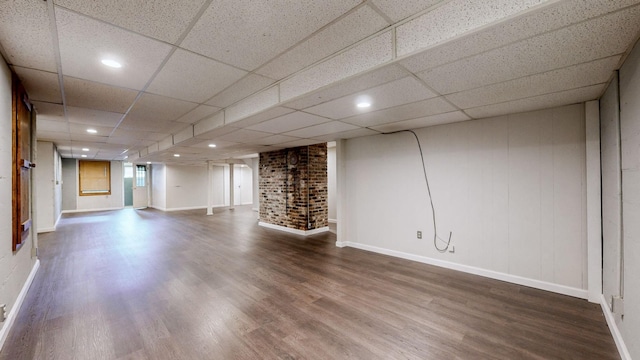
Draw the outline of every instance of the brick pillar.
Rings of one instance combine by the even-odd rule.
[[[321,228],[328,226],[328,210],[327,147],[325,143],[316,145],[287,149],[260,154],[259,170],[260,174],[259,186],[260,198],[260,221],[266,223],[306,231]]]

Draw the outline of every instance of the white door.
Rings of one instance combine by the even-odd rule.
[[[133,208],[146,208],[148,205],[148,192],[147,188],[148,184],[147,167],[146,165],[135,165],[134,171],[133,184]]]

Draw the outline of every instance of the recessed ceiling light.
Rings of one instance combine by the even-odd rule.
[[[81,155],[82,158],[86,158],[87,156],[88,155],[83,155],[85,154]]]
[[[175,154],[172,156],[176,157],[180,157],[180,154]]]
[[[357,97],[355,102],[357,107],[360,108],[367,108],[371,107],[372,103],[372,100],[370,96],[366,95],[361,95]]]
[[[93,129],[89,128],[91,129],[87,129],[87,132],[92,134],[96,134],[97,132],[97,130]]]
[[[104,65],[113,68],[121,68],[122,66],[120,63],[114,60],[110,59],[104,59],[100,62]]]
[[[82,151],[87,152],[91,149],[88,148],[82,148]]]
[[[151,164],[151,162],[149,161],[145,162],[148,164]]]
[[[213,148],[217,147],[216,146],[216,144],[209,144],[208,147]]]
[[[128,156],[125,156],[124,159],[128,159]]]

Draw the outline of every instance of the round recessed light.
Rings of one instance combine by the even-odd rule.
[[[148,164],[151,164],[151,162],[149,161],[145,162]]]
[[[97,132],[97,130],[93,129],[89,128],[91,129],[87,129],[87,132],[91,134],[96,134]]]
[[[87,152],[91,149],[88,148],[82,148],[82,151]]]
[[[172,156],[176,157],[180,157],[180,154],[175,154]]]
[[[87,156],[88,155],[83,155],[85,154],[81,155],[82,158],[86,158]]]
[[[124,159],[128,159],[128,156],[125,156]]]
[[[121,68],[122,66],[123,65],[114,60],[110,59],[104,59],[100,62],[104,65],[113,68]]]
[[[213,148],[217,147],[216,146],[216,144],[209,144],[208,147]]]
[[[360,102],[355,105],[359,108],[367,108],[371,106],[371,103],[370,102],[362,101],[364,102]]]

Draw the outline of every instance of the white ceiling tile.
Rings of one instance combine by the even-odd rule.
[[[434,115],[408,120],[387,124],[372,127],[372,128],[381,132],[390,132],[420,128],[430,126],[445,124],[470,120],[470,117],[461,111],[455,111],[446,113]]]
[[[602,93],[606,84],[600,84],[583,88],[570,90],[557,93],[547,94],[534,97],[497,104],[478,107],[465,110],[468,115],[476,119],[529,111],[576,103],[593,100],[597,99]]]
[[[296,137],[280,135],[275,135],[267,137],[256,140],[256,143],[260,145],[274,145],[278,144],[283,143],[300,140],[300,138]]]
[[[315,139],[299,139],[301,140],[297,140],[290,142],[278,144],[278,147],[287,148],[291,148],[305,146],[313,145],[324,142],[324,141],[319,140]]]
[[[173,146],[173,136],[168,136],[158,141],[158,150],[164,150],[169,148]]]
[[[224,112],[219,112],[211,116],[201,120],[194,125],[194,133],[196,136],[215,129],[224,126]]]
[[[297,111],[271,120],[266,121],[256,125],[247,128],[247,129],[272,133],[277,134],[294,130],[323,123],[331,121],[329,119],[315,115]]]
[[[421,11],[425,10],[439,3],[443,2],[443,0],[405,0],[401,1],[393,0],[374,0],[373,3],[386,15],[395,22],[402,20]]]
[[[417,74],[428,84],[441,94],[448,94],[560,68],[623,53],[634,39],[640,28],[640,6],[625,11],[611,14],[548,33],[465,59]]]
[[[388,26],[388,22],[369,6],[363,6],[350,14],[320,31],[290,50],[276,58],[255,72],[259,73],[274,79],[281,79],[302,69],[338,51],[347,47]]]
[[[143,122],[146,121],[155,122],[174,121],[196,108],[198,104],[152,94],[146,93],[141,96],[127,115],[125,119],[127,121]],[[182,123],[182,128],[186,127],[187,124]]]
[[[284,133],[284,135],[297,137],[304,138],[312,138],[335,133],[339,133],[352,130],[358,129],[358,127],[353,125],[337,121],[329,122],[301,129],[295,130],[290,132]]]
[[[171,43],[175,43],[182,33],[186,30],[192,19],[197,14],[205,0],[194,0],[177,2],[173,1],[152,0],[138,1],[122,1],[114,0],[89,2],[82,0],[55,0],[56,5],[61,6],[134,31],[145,35]]]
[[[37,136],[38,140],[43,140],[55,142],[62,141],[70,141],[71,138],[69,132],[65,131],[64,132],[56,131],[46,131],[39,129],[37,129]]]
[[[225,109],[225,124],[229,124],[255,114],[270,107],[277,105],[279,102],[279,86],[274,86],[270,88],[260,92],[245,99],[236,104]]]
[[[266,2],[257,2],[249,0],[224,1],[214,0],[198,21],[182,43],[181,47],[247,70],[252,70],[294,45],[359,4],[361,0],[330,0],[319,2],[303,2],[283,0],[277,0]],[[225,36],[212,36],[212,34],[225,34]]]
[[[25,67],[53,72],[57,72],[54,49],[50,27],[47,2],[27,0],[14,0],[10,1],[3,1],[0,7],[0,30],[2,45],[8,56],[6,60],[9,64],[14,64]]]
[[[173,54],[148,87],[147,91],[153,93],[192,102],[202,103],[246,75],[246,72],[196,54],[178,48]]]
[[[398,56],[402,56],[437,44],[465,33],[521,12],[545,2],[547,0],[523,0],[519,1],[507,0],[453,0],[428,12],[421,16],[399,26],[396,30],[396,40]]]
[[[620,56],[615,56],[587,63],[517,79],[484,87],[452,94],[446,96],[451,102],[463,109],[475,107],[531,97],[548,93],[553,93],[607,82],[610,78],[612,72],[617,66],[620,60]]]
[[[195,137],[208,140],[212,139],[216,139],[221,136],[238,130],[238,128],[230,126],[222,126],[204,131],[196,133]],[[197,123],[193,128],[197,128]]]
[[[67,106],[67,111],[68,121],[72,123],[101,126],[115,127],[119,122],[124,114],[118,113],[108,112],[97,110]]]
[[[328,142],[337,140],[342,139],[349,139],[358,137],[374,135],[379,134],[379,132],[370,129],[362,128],[357,129],[343,132],[330,134],[317,137],[314,137],[315,140],[319,140],[323,142]]]
[[[421,101],[362,114],[340,120],[341,121],[364,127],[371,127],[384,124],[436,114],[454,111],[457,109],[442,97],[437,97],[430,99]]]
[[[44,132],[59,132],[61,133],[69,131],[69,126],[67,122],[55,121],[56,120],[37,119],[37,133]]]
[[[74,13],[56,7],[56,19],[59,41],[60,54],[63,74],[117,86],[140,90],[144,87],[171,50],[171,46]],[[116,60],[122,64],[122,68],[116,69],[105,66],[100,61],[106,58]]]
[[[425,99],[431,98],[437,95],[412,76],[409,76],[404,78],[358,93],[347,96],[305,109],[308,112],[334,119],[341,119],[359,114],[414,102]],[[362,97],[366,97],[371,100],[371,107],[364,109],[356,108],[356,104]]]
[[[28,94],[31,101],[39,101],[62,104],[62,100],[57,73],[36,70],[15,66],[14,70],[19,77]]]
[[[37,115],[37,120],[44,119],[58,121],[67,121],[64,112],[64,108],[62,105],[49,103],[45,102],[34,101],[32,102],[35,107]]]
[[[173,135],[173,143],[176,145],[184,142],[190,139],[193,139],[194,135],[194,130],[192,125],[188,126],[184,129]],[[200,141],[199,139],[198,142]]]
[[[220,110],[220,108],[212,106],[204,105],[198,105],[196,108],[179,118],[175,121],[190,124],[192,124],[212,115]]]
[[[91,136],[101,137],[110,135],[114,128],[111,126],[100,126],[81,124],[73,123],[69,123],[69,130],[72,135],[77,134],[87,135],[89,139],[91,139]],[[87,129],[93,129],[97,130],[97,134],[91,134],[87,132]],[[86,141],[92,141],[88,140]]]
[[[108,136],[94,135],[85,134],[79,133],[71,133],[70,136],[71,141],[79,141],[97,143],[105,143],[109,139]]]
[[[307,69],[283,81],[280,86],[281,90],[281,100],[286,101],[321,88],[332,83],[360,73],[373,68],[389,61],[393,58],[392,37],[391,31],[387,31],[331,58],[325,61]]]
[[[443,44],[400,61],[403,66],[415,73],[489,50],[497,48],[520,40],[564,27],[581,21],[608,13],[630,5],[637,4],[637,0],[605,1],[590,0],[587,5],[584,0],[570,0],[555,3],[523,16],[518,17],[510,21],[502,22],[478,32]]]
[[[244,128],[278,117],[292,112],[296,110],[283,107],[274,107],[254,115],[250,116],[238,121],[234,122],[234,126]]]
[[[66,105],[71,106],[94,109],[112,112],[125,113],[133,103],[138,93],[137,91],[105,85],[97,83],[69,77],[63,77]]]
[[[269,133],[250,130],[243,129],[239,129],[239,130],[231,132],[221,136],[217,137],[216,140],[220,140],[225,141],[241,143],[250,143],[260,138],[264,138],[265,137],[273,135]]]
[[[219,151],[220,149],[224,149],[233,146],[237,145],[240,143],[218,140],[207,140],[205,141],[201,141],[192,145],[191,146],[191,147],[203,149],[207,149],[211,153]],[[214,148],[209,147],[210,143],[211,144],[215,144],[217,146]]]
[[[217,106],[223,108],[233,104],[258,91],[274,83],[276,81],[265,77],[254,74],[249,74],[213,97],[209,101],[205,102],[209,105]]]
[[[314,92],[308,95],[293,101],[286,103],[286,106],[296,109],[303,109],[345,96],[351,94],[399,79],[407,76],[410,74],[401,67],[392,64],[357,76],[346,81],[331,85],[332,86]]]
[[[125,146],[130,148],[144,146],[148,146],[154,143],[154,141],[149,140],[137,139],[133,139],[128,137],[110,136],[106,142],[106,143],[111,144]]]

